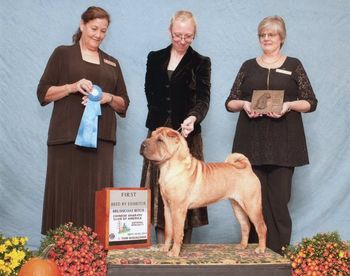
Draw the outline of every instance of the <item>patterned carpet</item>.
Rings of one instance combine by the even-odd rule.
[[[268,249],[265,254],[258,254],[253,251],[257,245],[253,244],[249,244],[247,249],[243,250],[237,248],[237,244],[183,244],[179,258],[171,258],[166,256],[166,253],[159,251],[157,245],[152,246],[149,248],[120,250],[110,250],[108,253],[108,264],[115,265],[198,265],[241,265],[282,264],[289,265],[290,261]]]

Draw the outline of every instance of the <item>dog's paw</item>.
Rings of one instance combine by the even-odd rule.
[[[247,248],[247,243],[241,243],[237,245],[237,248],[241,250],[243,250]]]
[[[266,249],[267,248],[263,247],[258,246],[255,250],[255,253],[260,254],[261,254],[265,253]]]
[[[170,248],[170,245],[164,244],[162,244],[159,248],[160,251],[163,252],[168,252]]]
[[[168,258],[169,257],[178,257],[180,252],[180,250],[176,250],[173,249],[171,250],[167,253]]]

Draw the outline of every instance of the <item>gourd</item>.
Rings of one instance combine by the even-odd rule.
[[[57,266],[55,262],[52,260],[48,258],[48,254],[54,245],[52,244],[51,244],[44,249],[43,253],[39,257],[35,257],[27,261],[21,268],[19,272],[18,276],[57,276],[61,275]]]

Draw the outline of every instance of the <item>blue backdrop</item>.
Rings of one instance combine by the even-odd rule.
[[[0,231],[7,236],[17,235],[28,236],[30,248],[37,248],[40,242],[41,217],[47,153],[46,140],[52,104],[41,108],[36,97],[36,87],[49,57],[55,47],[62,44],[71,44],[71,37],[78,26],[81,14],[89,5],[99,5],[110,12],[112,21],[102,49],[120,60],[131,102],[127,117],[123,119],[118,118],[117,143],[115,150],[115,182],[117,187],[139,187],[142,159],[138,152],[141,141],[145,138],[147,131],[144,125],[146,113],[146,102],[144,92],[144,81],[146,57],[149,51],[163,48],[169,44],[168,28],[170,16],[178,9],[188,9],[194,13],[198,21],[198,34],[192,46],[201,53],[212,58],[212,92],[210,109],[203,125],[203,132],[206,162],[223,161],[231,149],[238,114],[227,113],[223,105],[242,62],[261,53],[257,38],[257,25],[264,16],[279,14],[285,19],[287,27],[287,40],[283,49],[285,55],[301,58],[319,101],[317,112],[303,115],[311,164],[296,169],[290,205],[293,222],[292,242],[319,232],[338,230],[344,240],[350,240],[349,195],[350,173],[350,139],[348,114],[350,102],[349,92],[350,74],[349,64],[350,42],[350,2],[346,0],[290,0],[282,1],[272,0],[220,1],[204,0],[149,0],[81,1],[73,0],[49,1],[1,0],[0,5],[0,92]],[[239,226],[234,218],[228,201],[209,206],[210,225],[194,230],[194,243],[231,243],[240,241]]]

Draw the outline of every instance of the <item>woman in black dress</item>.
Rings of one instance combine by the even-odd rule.
[[[57,228],[61,224],[72,222],[77,226],[85,225],[94,228],[94,202],[95,192],[105,187],[113,187],[113,154],[116,141],[116,112],[124,118],[129,102],[128,97],[120,66],[116,59],[102,51],[99,47],[105,37],[110,21],[110,15],[100,7],[90,7],[82,14],[79,29],[73,37],[74,44],[70,46],[60,46],[55,49],[48,62],[37,89],[37,95],[41,106],[54,102],[48,136],[48,158],[42,224],[42,234],[46,234],[48,230]],[[78,147],[74,144],[88,95],[92,90],[92,84],[99,86],[103,92],[100,102],[102,114],[98,120],[97,148]]]
[[[164,49],[150,52],[148,56],[145,83],[145,90],[148,106],[148,114],[145,126],[149,129],[149,134],[158,127],[167,126],[176,130],[181,128],[181,133],[186,139],[192,155],[199,159],[203,160],[203,150],[200,124],[206,116],[209,107],[210,97],[210,85],[211,63],[209,58],[201,55],[190,46],[196,34],[196,22],[191,12],[187,11],[179,11],[172,17],[169,29],[171,40],[171,45]],[[159,173],[158,167],[145,159],[142,173],[141,186],[151,188],[152,224],[156,227],[157,243],[164,243],[164,206],[160,194],[158,181]],[[188,211],[185,226],[185,233],[184,242],[189,243],[191,239],[192,228],[207,224],[208,220],[206,207]]]
[[[295,167],[309,164],[306,142],[302,120],[301,113],[315,111],[317,104],[317,100],[302,64],[298,59],[286,56],[281,53],[281,49],[286,37],[285,23],[281,17],[277,16],[263,18],[258,27],[258,36],[263,55],[256,58],[245,61],[239,70],[230,93],[225,104],[227,110],[231,112],[240,112],[235,134],[232,151],[245,154],[253,165],[253,169],[261,181],[262,186],[263,210],[268,232],[267,247],[281,254],[282,248],[290,243],[292,227],[292,223],[288,208],[291,192],[292,177]],[[253,90],[284,90],[283,106],[280,112],[270,112],[263,114],[253,109],[251,103]],[[250,237],[250,242],[257,242],[257,236],[253,228]]]

